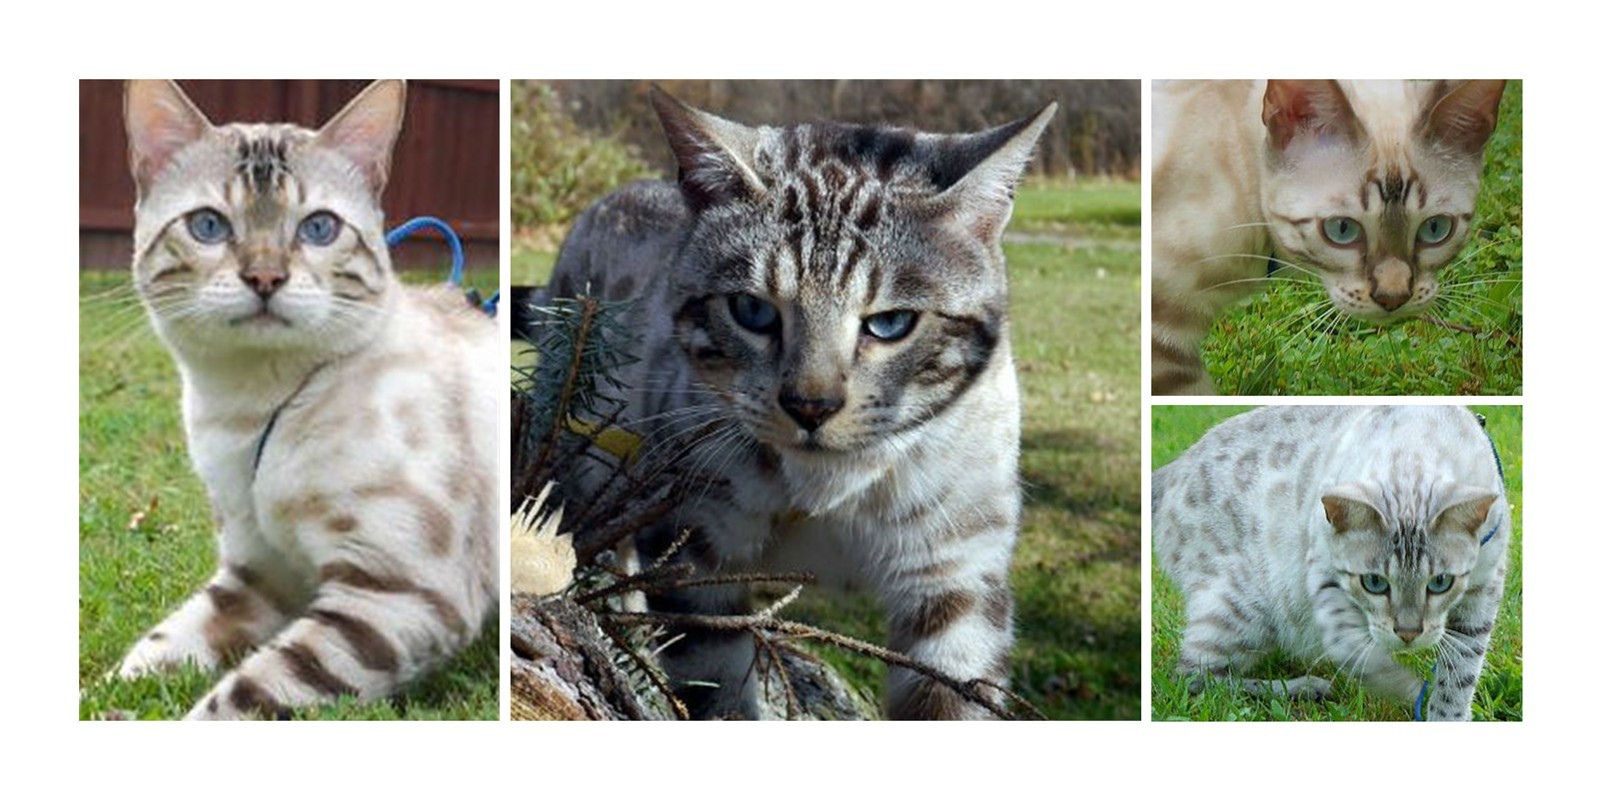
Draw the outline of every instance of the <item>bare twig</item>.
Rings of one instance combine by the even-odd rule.
[[[1000,719],[1017,719],[1015,715],[1003,706],[988,698],[982,690],[989,689],[1017,702],[1033,716],[1043,720],[1043,715],[1030,704],[1003,686],[982,678],[963,680],[893,650],[812,626],[779,618],[762,613],[743,615],[716,615],[661,612],[608,612],[607,616],[616,622],[624,624],[652,624],[731,632],[769,632],[797,638],[813,639],[829,645],[865,655],[890,665],[910,670],[949,688],[968,702],[976,704]]]
[[[603,615],[599,615],[599,627],[616,646],[639,667],[654,687],[660,691],[679,720],[687,720],[691,717],[686,706],[678,696],[673,692],[653,661],[639,653],[627,639],[626,634],[619,630]]]

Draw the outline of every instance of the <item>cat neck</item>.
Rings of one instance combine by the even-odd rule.
[[[221,344],[182,334],[158,323],[158,328],[173,354],[182,375],[186,393],[195,399],[230,405],[273,406],[305,383],[311,374],[333,363],[346,360],[378,346],[385,337],[395,315],[398,292],[387,292],[379,313],[358,328],[327,338],[306,337],[278,346],[232,342]]]

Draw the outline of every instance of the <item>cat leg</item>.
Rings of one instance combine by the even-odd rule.
[[[747,631],[720,631],[688,626],[668,626],[666,638],[674,641],[660,652],[661,666],[669,677],[672,691],[683,701],[693,719],[739,719],[754,720],[760,718],[754,635]],[[748,614],[751,609],[749,591],[746,587],[722,586],[683,589],[649,596],[650,609],[657,612],[720,616]]]
[[[690,625],[667,626],[664,640],[671,643],[660,651],[659,659],[674,694],[682,700],[693,719],[760,719],[754,635],[746,631],[718,631]],[[752,608],[749,587],[738,585],[684,587],[649,593],[646,598],[650,611],[669,614],[725,616],[749,614]],[[733,566],[723,562],[705,529],[698,527],[671,557],[674,563],[692,566],[690,577],[702,578],[733,570]],[[664,557],[677,537],[671,527],[655,527],[636,536],[639,557],[652,565]],[[719,521],[724,531],[749,522],[730,517]],[[748,538],[760,542],[760,535]]]
[[[1365,614],[1353,605],[1335,578],[1327,577],[1313,593],[1313,615],[1321,631],[1324,655],[1333,663],[1337,670],[1355,677],[1368,691],[1381,696],[1404,700],[1414,699],[1422,687],[1422,680],[1408,668],[1396,662],[1389,651],[1373,640]]]
[[[1151,340],[1151,373],[1152,377],[1151,392],[1155,395],[1215,395],[1216,391],[1211,379],[1202,362],[1198,350],[1191,350],[1156,339]]]
[[[1501,561],[1493,578],[1487,583],[1469,588],[1450,613],[1443,636],[1438,646],[1434,685],[1427,704],[1426,717],[1427,721],[1469,721],[1472,717],[1471,706],[1499,609],[1505,578],[1505,562]]]
[[[1151,393],[1157,395],[1212,395],[1216,393],[1210,377],[1201,359],[1201,344],[1211,321],[1210,315],[1163,299],[1157,294],[1152,297],[1151,368]]]
[[[1259,660],[1265,648],[1255,617],[1238,598],[1243,596],[1225,566],[1222,574],[1186,588],[1186,625],[1179,653],[1179,673],[1188,679],[1191,693],[1201,692],[1209,678],[1248,672]],[[1244,680],[1245,689],[1254,693],[1272,690],[1269,685],[1283,682]]]
[[[293,708],[322,703],[347,695],[369,700],[384,697],[453,656],[475,638],[483,611],[493,599],[463,576],[446,586],[425,584],[405,575],[362,567],[351,553],[346,560],[328,562],[320,571],[321,584],[306,612],[222,679],[189,713],[188,719],[227,719],[245,716],[280,717]]]
[[[979,680],[991,685],[968,684],[991,704],[1004,705],[1004,695],[994,687],[1008,687],[1010,671],[1010,652],[1014,642],[1013,619],[1014,602],[1003,563],[991,566],[989,571],[965,572],[946,577],[938,574],[939,563],[901,573],[881,590],[890,629],[889,647],[950,677],[969,682]],[[907,668],[892,667],[888,679],[888,712],[891,719],[986,719],[992,716],[984,707],[966,700],[953,688]],[[977,549],[1009,553],[1009,546]]]
[[[129,679],[189,663],[208,672],[240,656],[281,629],[287,621],[284,606],[288,604],[263,581],[258,573],[246,567],[224,564],[201,591],[192,596],[177,610],[143,636],[123,659],[116,671],[118,678]]]

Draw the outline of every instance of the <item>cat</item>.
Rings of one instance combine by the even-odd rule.
[[[125,680],[186,664],[209,670],[234,665],[188,713],[191,720],[277,715],[346,696],[384,698],[472,642],[498,602],[497,377],[505,359],[494,324],[453,290],[402,287],[390,263],[379,201],[403,115],[405,84],[393,80],[373,83],[317,132],[288,124],[211,124],[174,82],[143,80],[126,84],[124,110],[136,188],[133,279],[153,326],[174,357],[182,379],[184,423],[191,459],[207,490],[219,536],[219,566],[205,586],[134,644],[115,672]]]
[[[1475,415],[1463,408],[1423,406],[1289,406],[1258,409],[1227,419],[1152,477],[1152,540],[1160,565],[1184,594],[1187,620],[1178,665],[1197,690],[1205,675],[1243,673],[1274,647],[1304,660],[1325,659],[1373,691],[1420,707],[1424,681],[1390,655],[1438,647],[1437,670],[1425,711],[1428,720],[1466,720],[1498,611],[1506,574],[1511,523],[1499,458]],[[1325,679],[1307,676],[1287,681],[1245,680],[1246,690],[1321,697],[1330,686]]]
[[[1151,391],[1156,395],[1215,393],[1200,356],[1201,343],[1215,317],[1230,304],[1262,287],[1272,265],[1281,264],[1318,275],[1333,306],[1346,314],[1381,325],[1421,314],[1438,295],[1438,274],[1466,245],[1482,171],[1484,146],[1495,129],[1504,80],[1407,82],[1389,81],[1273,80],[1261,81],[1156,82],[1152,91],[1154,167],[1152,182]]]
[[[632,302],[626,324],[639,334],[639,361],[615,380],[631,390],[627,425],[652,449],[683,447],[708,422],[719,431],[685,460],[706,484],[663,525],[637,538],[641,556],[661,559],[680,529],[694,531],[673,557],[707,575],[774,570],[809,570],[825,582],[873,590],[887,615],[890,647],[962,681],[985,679],[984,697],[998,708],[1014,633],[1008,570],[1022,508],[1018,467],[1020,408],[1007,316],[1007,284],[1001,237],[1011,212],[1013,191],[1055,107],[981,133],[941,135],[888,127],[827,123],[753,128],[689,107],[657,90],[651,98],[679,167],[678,181],[631,183],[581,214],[563,245],[551,280],[552,294]],[[753,637],[687,628],[661,655],[674,688],[698,718],[757,718]],[[975,718],[989,713],[946,686],[899,667],[889,670],[887,712],[895,718]],[[730,614],[750,611],[750,593],[742,586],[707,586],[650,597],[656,611]]]

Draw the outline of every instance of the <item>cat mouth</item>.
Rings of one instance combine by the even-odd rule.
[[[229,325],[235,327],[290,327],[289,321],[271,311],[264,305],[259,309],[252,313],[236,317],[229,321]]]

